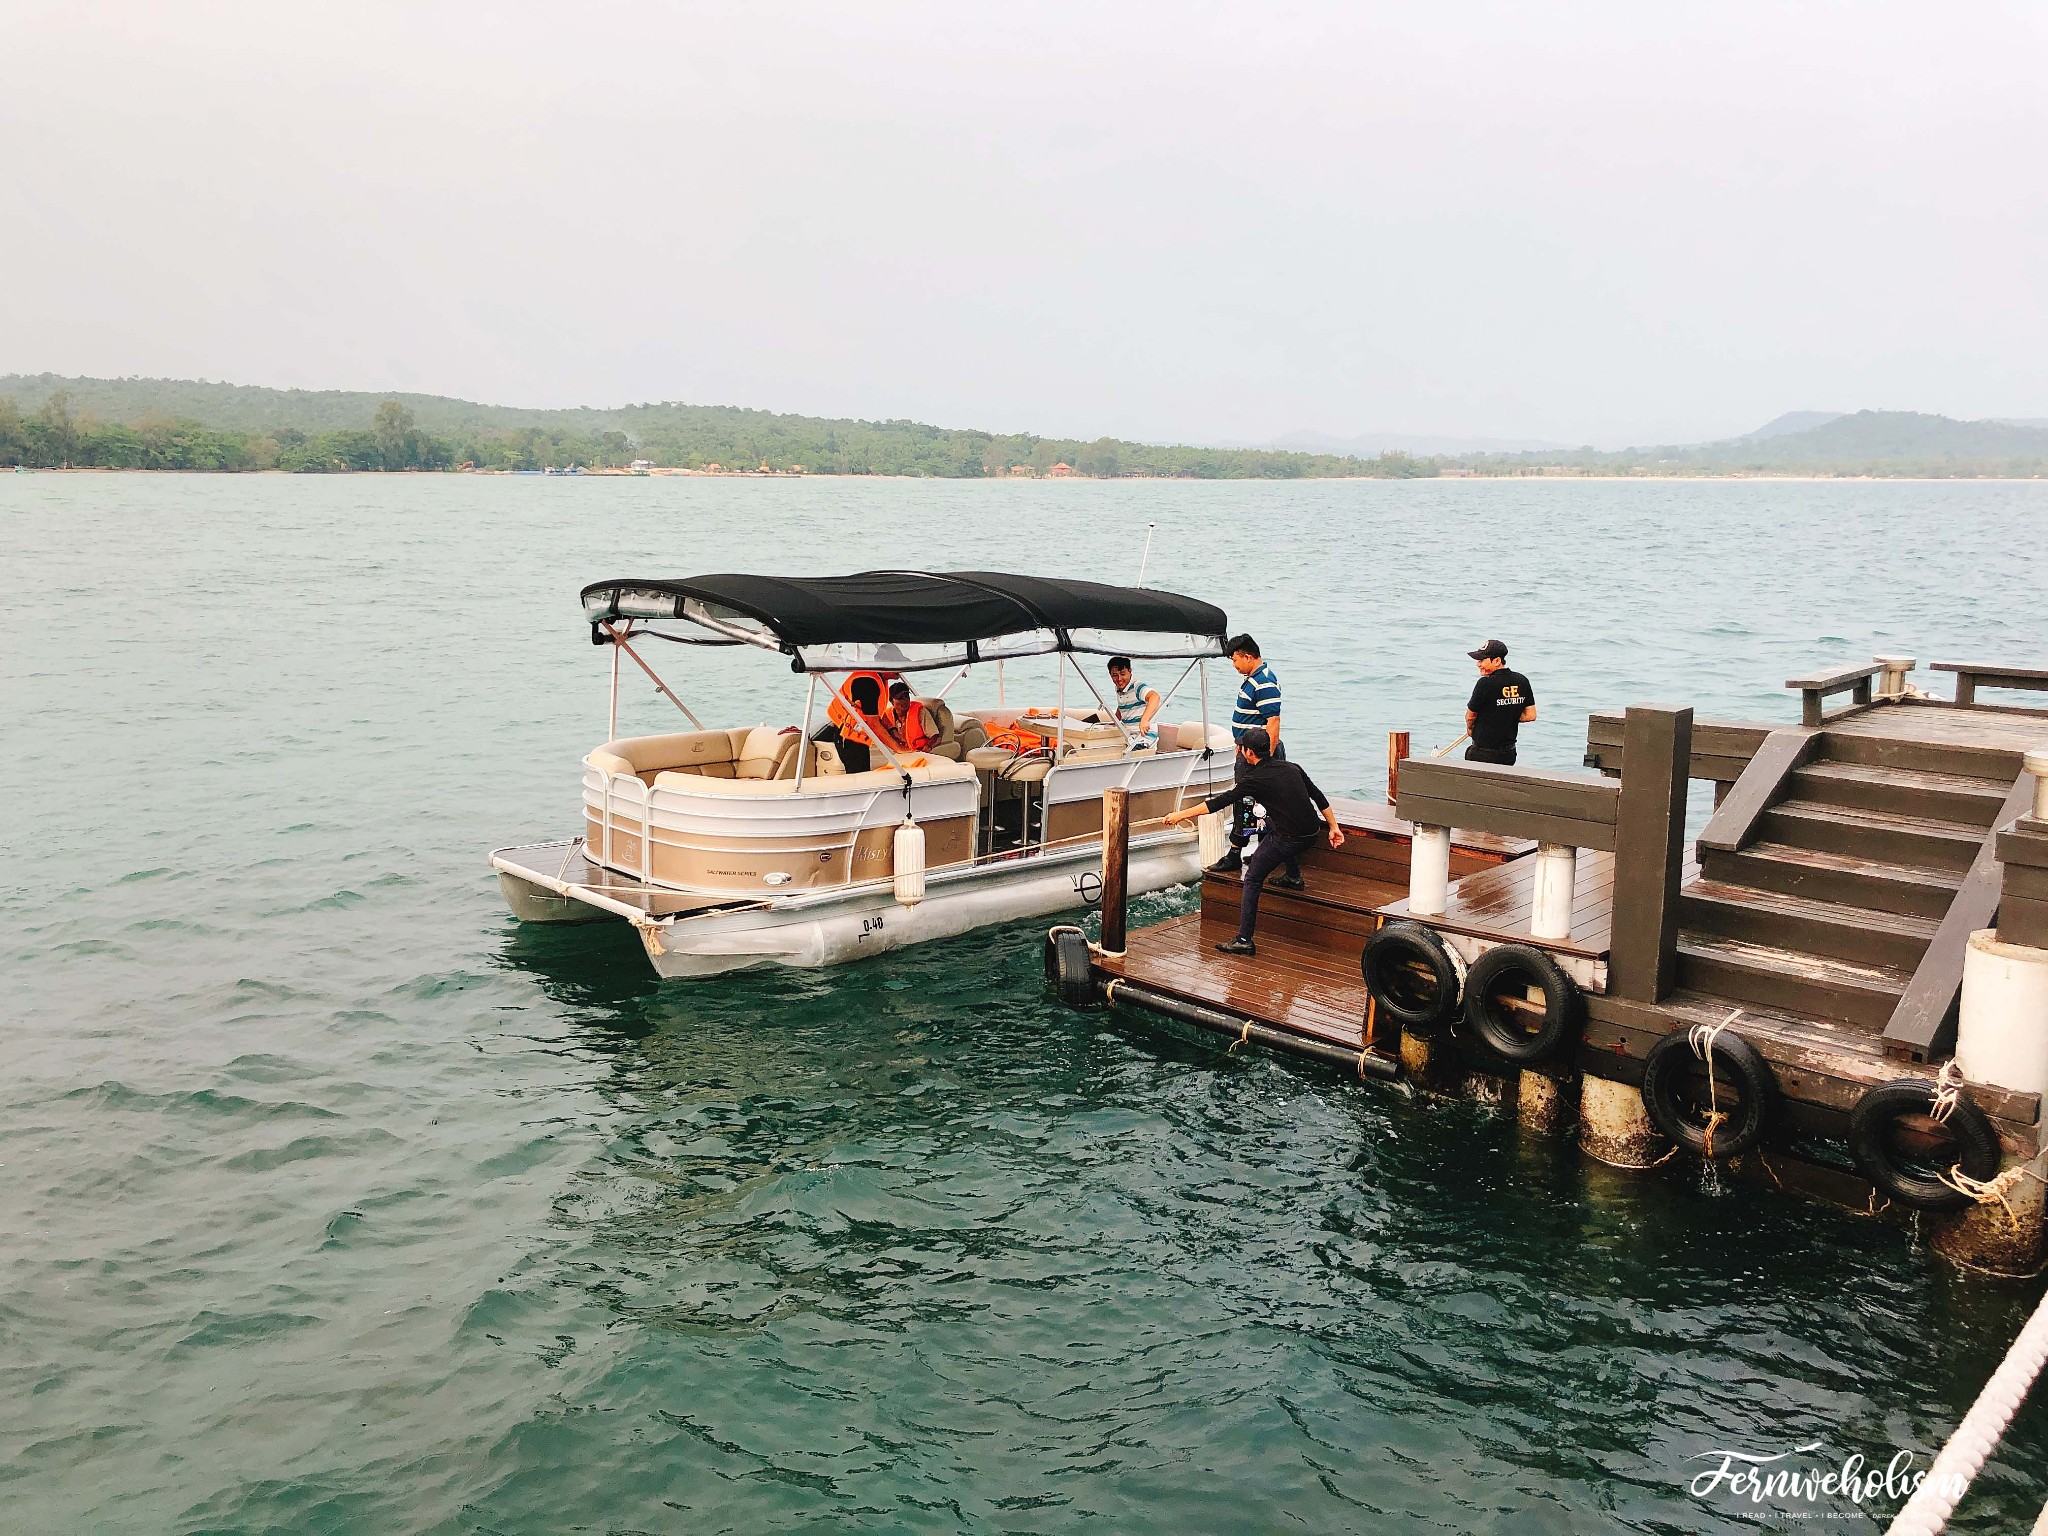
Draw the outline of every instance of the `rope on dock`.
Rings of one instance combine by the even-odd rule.
[[[2019,1230],[2020,1222],[2006,1197],[2024,1176],[2048,1183],[2041,1175],[2022,1164],[2017,1164],[1988,1180],[1978,1180],[1967,1174],[1958,1166],[1936,1172],[1935,1177],[1941,1183],[1979,1204],[1999,1203],[2015,1231]],[[1928,1117],[1937,1124],[1946,1124],[1960,1101],[1965,1079],[1956,1059],[1952,1058],[1942,1065],[1935,1080],[1935,1097]]]
[[[1942,1065],[1935,1081],[1935,1095],[1928,1117],[1937,1124],[1945,1124],[1953,1113],[1960,1099],[1964,1078],[1956,1059],[1952,1058]]]
[[[1744,1010],[1738,1008],[1717,1024],[1697,1024],[1688,1033],[1688,1042],[1695,1053],[1705,1060],[1708,1083],[1708,1105],[1704,1120],[1704,1156],[1710,1160],[1714,1157],[1714,1139],[1717,1128],[1729,1118],[1728,1113],[1719,1109],[1713,1057],[1713,1048],[1719,1034],[1739,1018]]]
[[[1997,1445],[2036,1378],[2048,1362],[2048,1292],[2044,1297],[1912,1496],[1888,1528],[1887,1536],[1938,1536],[1961,1497]],[[2048,1510],[2044,1510],[2043,1522],[2037,1522],[2035,1532],[2043,1532]]]

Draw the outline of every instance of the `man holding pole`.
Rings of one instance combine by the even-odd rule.
[[[1468,654],[1476,661],[1480,675],[1465,712],[1466,729],[1472,743],[1464,755],[1467,761],[1513,765],[1517,755],[1516,745],[1519,725],[1537,719],[1533,688],[1526,677],[1506,666],[1507,648],[1499,639],[1490,639]]]
[[[1254,937],[1261,891],[1268,877],[1283,864],[1292,867],[1321,833],[1333,849],[1343,846],[1346,838],[1325,795],[1299,766],[1276,757],[1267,734],[1262,731],[1243,735],[1238,744],[1238,778],[1233,788],[1171,813],[1164,820],[1172,826],[1255,799],[1266,808],[1266,828],[1243,868],[1239,933],[1231,940],[1216,946],[1220,953],[1243,956],[1256,955]]]

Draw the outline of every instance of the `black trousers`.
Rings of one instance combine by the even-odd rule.
[[[1236,805],[1230,839],[1232,847],[1241,850],[1249,840],[1253,820],[1249,802],[1241,801]],[[1241,783],[1248,766],[1240,755],[1234,758],[1234,781]],[[1272,755],[1276,759],[1285,760],[1287,755],[1283,743],[1277,745]]]
[[[1516,761],[1516,748],[1512,745],[1503,748],[1485,747],[1474,745],[1469,747],[1464,755],[1464,760],[1505,765],[1514,765]]]
[[[1238,939],[1252,939],[1255,933],[1259,903],[1263,885],[1274,870],[1284,864],[1292,875],[1299,876],[1298,858],[1316,841],[1315,836],[1289,837],[1269,831],[1259,841],[1245,862],[1242,874],[1242,885]]]
[[[872,765],[872,750],[869,743],[850,743],[837,725],[828,725],[813,732],[812,741],[828,742],[834,745],[843,765],[849,774],[869,771]]]

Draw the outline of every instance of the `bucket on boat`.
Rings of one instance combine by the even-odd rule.
[[[894,896],[899,903],[907,907],[922,900],[925,893],[925,834],[912,818],[907,817],[895,832],[893,842]]]

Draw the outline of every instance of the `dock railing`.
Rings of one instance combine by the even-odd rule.
[[[1652,1003],[1667,994],[1675,983],[1678,892],[1682,871],[1686,789],[1692,761],[1692,711],[1641,705],[1625,711],[1622,750],[1627,765],[1621,779],[1488,764],[1410,759],[1400,769],[1396,813],[1414,825],[1408,913],[1423,921],[1446,911],[1451,827],[1534,839],[1539,843],[1530,936],[1536,942],[1569,938],[1578,849],[1614,853],[1615,899],[1608,977],[1609,994]]]
[[[1880,660],[1866,665],[1843,668],[1835,671],[1786,680],[1785,687],[1801,692],[1801,725],[1808,727],[1817,727],[1871,705],[1873,701],[1873,679],[1887,671],[1887,662]],[[1830,714],[1825,707],[1825,700],[1844,691],[1851,693],[1851,704]]]
[[[2002,886],[1996,921],[1999,942],[2048,949],[2048,747],[2027,755],[2024,766],[2032,777],[2030,813],[1997,834],[1996,855],[2002,869]]]
[[[1950,672],[1956,675],[1955,704],[1965,706],[1974,704],[1977,690],[1982,687],[2040,691],[2048,691],[2048,668],[2015,666],[1993,663],[1939,661],[1932,663],[1932,670]]]

